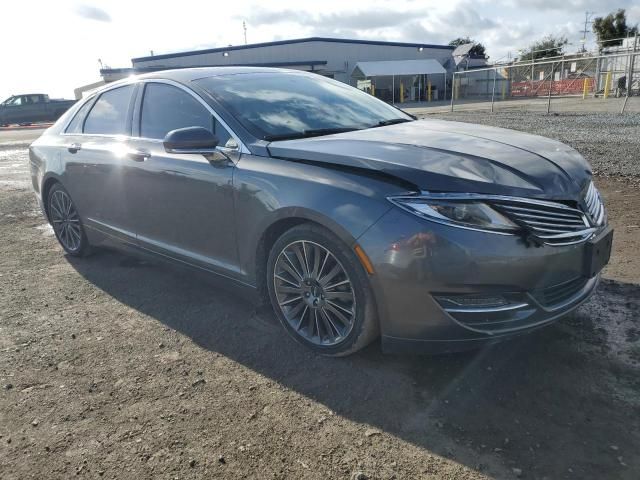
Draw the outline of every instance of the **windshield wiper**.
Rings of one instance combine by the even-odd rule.
[[[360,129],[356,127],[341,127],[339,128],[309,129],[299,132],[294,132],[279,134],[267,135],[262,138],[268,141],[284,140],[306,138],[327,135],[358,130]]]
[[[394,118],[396,119],[383,120],[379,122],[378,122],[376,126],[384,126],[402,123],[414,121],[410,119],[400,118]]]

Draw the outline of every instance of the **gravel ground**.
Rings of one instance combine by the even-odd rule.
[[[186,271],[104,250],[83,260],[65,257],[36,208],[26,175],[26,153],[22,147],[0,148],[0,328],[0,479],[85,477],[123,479],[225,478],[464,479],[505,478],[546,479],[634,479],[640,477],[640,276],[638,222],[640,200],[628,181],[615,177],[598,179],[617,232],[613,261],[596,295],[573,315],[542,331],[483,351],[443,357],[383,356],[376,344],[345,360],[316,357],[284,336],[272,315],[256,308],[221,284]]]
[[[637,185],[640,181],[640,120],[640,113],[629,113],[624,115],[607,113],[589,114],[551,114],[509,111],[492,114],[485,112],[460,112],[425,115],[426,119],[436,117],[448,120],[483,124],[513,129],[557,139],[570,145],[582,153],[591,163],[595,174],[602,177],[611,176],[623,176]]]

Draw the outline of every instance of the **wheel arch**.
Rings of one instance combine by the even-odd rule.
[[[50,173],[44,177],[42,182],[41,193],[42,204],[48,221],[50,222],[48,199],[49,193],[54,184],[58,183],[63,186],[64,186],[61,180],[55,173]]]
[[[269,303],[268,294],[266,287],[266,270],[269,253],[273,245],[281,235],[291,228],[301,224],[314,224],[324,228],[334,234],[350,248],[355,244],[356,238],[342,226],[330,218],[315,211],[299,208],[285,208],[280,210],[266,220],[262,226],[254,254],[254,258],[247,263],[254,268],[256,286],[262,302]]]

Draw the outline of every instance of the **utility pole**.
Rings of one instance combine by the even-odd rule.
[[[586,37],[589,32],[588,28],[587,28],[590,23],[592,23],[591,21],[591,17],[596,13],[594,12],[585,11],[585,16],[584,27],[582,31],[579,32],[583,34],[581,39],[582,47],[581,51],[586,53]]]
[[[243,21],[244,39],[245,46],[246,44],[247,46],[247,28],[246,23],[247,22]]]

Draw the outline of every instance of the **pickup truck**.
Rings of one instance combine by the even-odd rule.
[[[55,121],[69,108],[75,103],[75,100],[51,99],[45,94],[23,94],[12,96],[0,104],[0,126],[11,124],[27,124],[31,123]]]

